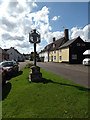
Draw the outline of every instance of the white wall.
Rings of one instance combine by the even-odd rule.
[[[9,55],[9,59],[12,60],[17,60],[23,56],[18,53],[12,48],[10,48],[7,52]]]
[[[44,52],[43,52],[39,54],[39,57],[44,57],[44,62],[48,62],[48,51]]]
[[[44,62],[48,62],[48,52],[46,52],[48,51],[44,52]]]

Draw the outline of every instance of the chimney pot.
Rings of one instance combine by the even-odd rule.
[[[68,29],[65,29],[64,32],[66,41],[70,40],[69,39],[68,33]]]
[[[53,42],[55,42],[55,37],[53,37]]]

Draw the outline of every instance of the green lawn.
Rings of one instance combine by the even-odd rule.
[[[43,81],[45,82],[35,83],[31,83],[28,81],[28,77],[30,69],[26,68],[28,69],[22,69],[21,74],[16,77],[12,78],[3,88],[3,92],[2,111],[2,117],[5,118],[88,118],[88,91],[87,89],[68,80],[60,77],[58,76],[41,69],[42,75],[43,73]]]

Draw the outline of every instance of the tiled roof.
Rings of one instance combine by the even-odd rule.
[[[59,47],[65,43],[66,42],[65,37],[63,37],[49,44],[40,52],[39,53],[39,54],[46,51],[51,51],[59,49]],[[53,46],[54,46],[54,47],[53,48]]]
[[[10,49],[4,49],[6,51]]]
[[[40,51],[39,54],[46,51],[49,51],[52,45],[52,44],[53,43],[49,44],[46,46],[45,47],[42,51],[41,49],[41,53]]]
[[[13,47],[12,47],[9,49],[3,49],[6,51],[10,50],[12,48],[13,49],[18,53],[21,55],[22,55],[18,50]]]
[[[64,37],[62,38],[61,38],[53,42],[53,46],[52,44],[50,51],[57,50],[58,50],[60,46],[64,44],[66,40],[65,41],[65,37]]]
[[[66,43],[59,47],[60,48],[62,48],[67,47],[71,44],[78,38],[80,37],[77,37],[77,38],[70,40],[69,39]]]

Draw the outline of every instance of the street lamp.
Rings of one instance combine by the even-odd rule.
[[[40,33],[35,29],[33,29],[29,34],[29,41],[30,43],[34,43],[34,64],[36,67],[36,44],[39,43],[40,43]]]

